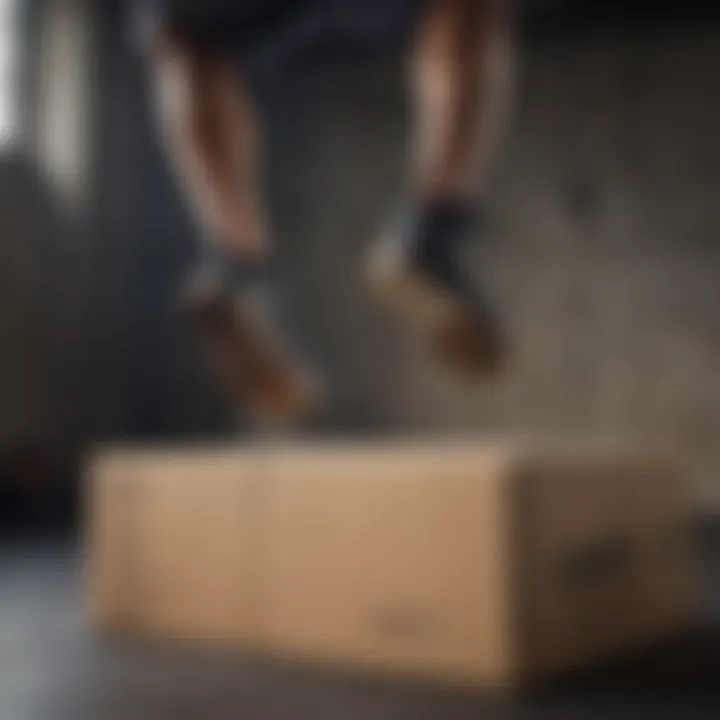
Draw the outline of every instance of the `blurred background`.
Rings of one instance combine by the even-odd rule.
[[[717,90],[720,20],[712,2],[593,2],[589,0],[528,0],[517,4],[521,30],[518,84],[512,121],[492,192],[490,237],[481,259],[513,331],[517,361],[500,384],[466,386],[442,375],[366,296],[358,270],[364,250],[402,190],[407,112],[400,50],[390,13],[346,11],[315,19],[328,42],[303,49],[303,27],[265,49],[256,74],[270,146],[268,186],[289,288],[311,348],[328,367],[337,393],[321,433],[600,431],[665,435],[688,448],[698,500],[707,508],[720,506],[720,295],[719,268],[720,108]],[[125,3],[79,0],[0,0],[0,218],[0,488],[2,524],[68,524],[75,502],[78,460],[89,446],[109,440],[157,441],[233,436],[235,421],[202,368],[192,337],[174,309],[176,293],[194,258],[194,231],[155,140],[142,64],[128,39]],[[298,44],[298,59],[280,72],[266,72],[284,44]]]
[[[332,16],[315,18],[328,42],[305,48],[303,28],[267,47],[258,60],[257,85],[270,140],[268,185],[287,283],[311,347],[326,363],[337,391],[329,415],[313,432],[360,436],[429,433],[605,432],[666,437],[688,450],[695,501],[710,520],[720,507],[720,225],[720,12],[715,1],[519,0],[518,86],[505,149],[492,189],[490,235],[481,259],[515,337],[516,361],[498,384],[467,386],[442,375],[367,298],[358,271],[365,247],[402,191],[408,108],[397,27],[386,13],[344,13],[341,1]],[[235,419],[202,368],[193,339],[174,307],[175,294],[194,258],[194,231],[155,140],[142,65],[127,37],[126,8],[119,0],[0,0],[0,536],[72,536],[77,527],[82,458],[100,442],[169,442],[236,437]],[[81,686],[96,669],[95,657],[77,644],[75,553],[64,541],[31,551],[0,544],[0,670],[0,715],[3,719],[81,717],[75,710],[64,715],[46,702]],[[485,706],[424,696],[404,704],[387,688],[371,697],[347,687],[315,691],[290,684],[284,690],[313,717],[476,717]],[[162,704],[166,679],[194,675],[194,665],[183,665],[157,681],[155,713],[142,706],[87,717],[181,717],[180,708]],[[232,670],[211,663],[197,697],[239,690]],[[273,682],[258,669],[244,678],[280,713]],[[280,72],[269,72],[285,45],[297,44],[299,60]],[[710,610],[720,607],[717,581],[705,595]],[[595,716],[584,705],[581,717],[620,717],[606,709]],[[710,522],[706,535],[717,548],[719,535]],[[552,704],[578,709],[575,697]],[[46,654],[53,672],[39,672]]]

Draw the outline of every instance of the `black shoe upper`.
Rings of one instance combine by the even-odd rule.
[[[398,234],[398,242],[403,243],[402,252],[405,262],[426,281],[431,283],[449,294],[466,307],[468,313],[487,323],[493,320],[495,314],[488,294],[473,271],[474,261],[473,252],[482,237],[484,222],[482,212],[470,202],[455,200],[447,200],[423,205],[406,214],[403,227]]]
[[[469,270],[471,262],[469,253],[482,230],[480,212],[468,203],[445,201],[424,206],[415,212],[411,223],[408,249],[413,262],[417,264],[418,268],[436,282],[455,292],[465,295],[470,293],[473,285]]]

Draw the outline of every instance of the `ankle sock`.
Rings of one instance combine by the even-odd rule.
[[[268,258],[246,257],[236,253],[229,252],[215,243],[208,242],[204,245],[200,261],[201,270],[219,287],[228,291],[233,291],[251,285],[262,283],[271,273],[272,261]]]

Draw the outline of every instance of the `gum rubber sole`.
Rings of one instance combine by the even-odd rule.
[[[375,295],[400,316],[405,318],[418,333],[427,338],[434,353],[446,366],[461,374],[472,377],[495,373],[500,368],[503,352],[498,329],[493,321],[474,317],[462,303],[452,295],[410,268],[392,253],[385,252],[381,246],[372,256],[367,270],[368,282]]]
[[[319,389],[310,376],[282,348],[280,343],[274,340],[269,329],[263,327],[262,320],[242,305],[234,306],[225,296],[215,293],[193,295],[184,302],[185,310],[197,332],[205,341],[211,365],[221,381],[252,418],[260,422],[274,425],[296,422],[310,415],[319,404]]]

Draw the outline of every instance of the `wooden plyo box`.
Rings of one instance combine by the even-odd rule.
[[[386,444],[281,445],[254,449],[155,451],[117,450],[99,454],[90,467],[88,596],[96,627],[106,630],[235,644],[288,657],[463,683],[508,686],[565,671],[679,632],[692,621],[688,506],[681,474],[670,454],[651,449],[542,443],[425,442]]]

